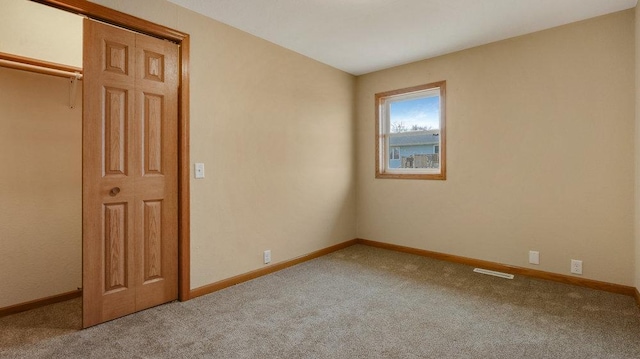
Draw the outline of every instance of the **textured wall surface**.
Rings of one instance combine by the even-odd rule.
[[[2,166],[0,173],[0,282],[4,286],[0,293],[0,308],[7,306],[74,290],[81,286],[81,193],[81,135],[82,122],[81,107],[69,109],[69,80],[62,78],[9,69],[0,68],[0,162]],[[77,104],[81,103],[82,82],[78,83]]]
[[[357,193],[358,237],[559,273],[569,275],[570,259],[584,260],[584,277],[627,285],[634,284],[634,13],[628,10],[362,76],[357,79]],[[447,181],[374,179],[374,93],[442,80],[447,80]],[[540,250],[540,266],[528,265],[528,250]]]
[[[32,2],[28,0],[0,0],[0,52],[8,53],[82,68],[82,17],[57,9]]]
[[[354,106],[355,77],[165,1],[146,0],[142,1],[101,0],[96,2],[123,12],[180,30],[191,35],[191,162],[205,162],[207,178],[191,181],[191,287],[197,287],[262,267],[262,251],[271,248],[273,263],[290,259],[355,237]]]

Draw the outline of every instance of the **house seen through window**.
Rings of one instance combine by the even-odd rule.
[[[445,135],[444,127],[445,121],[445,81],[431,84],[376,94],[377,122],[377,155],[376,178],[385,178],[445,179],[445,165],[444,161]]]

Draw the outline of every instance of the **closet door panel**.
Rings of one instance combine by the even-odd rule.
[[[178,46],[173,43],[85,19],[83,138],[83,323],[86,327],[177,299],[178,277],[178,185],[177,181],[178,85]]]
[[[140,127],[141,141],[140,165],[141,174],[136,179],[136,201],[138,210],[136,220],[137,237],[144,238],[137,246],[138,274],[136,308],[139,310],[177,299],[178,246],[177,177],[178,89],[178,48],[176,44],[142,35],[136,35],[136,118]]]
[[[104,104],[104,110],[105,114],[103,118],[104,122],[103,126],[104,130],[104,141],[105,151],[103,151],[103,171],[106,176],[123,175],[127,175],[127,163],[128,158],[127,153],[128,141],[127,137],[129,120],[128,115],[128,91],[124,89],[109,87],[104,87],[102,103]]]
[[[135,311],[135,257],[134,226],[135,206],[133,168],[135,168],[134,147],[135,136],[134,131],[135,78],[134,73],[135,34],[89,20],[84,20],[84,42],[83,141],[83,326],[88,327]]]
[[[143,168],[144,172],[143,175],[151,174],[162,175],[162,139],[163,117],[164,99],[163,95],[145,93],[143,96],[143,124],[144,154],[143,159],[144,163]]]

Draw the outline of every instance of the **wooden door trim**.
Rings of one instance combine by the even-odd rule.
[[[88,16],[90,18],[149,35],[177,42],[180,42],[189,35],[180,31],[139,18],[107,7],[84,0],[31,0],[33,1],[74,13]]]
[[[190,38],[187,34],[180,43],[180,54],[181,74],[180,86],[178,90],[179,125],[178,142],[179,153],[178,156],[178,194],[179,215],[178,224],[179,242],[178,246],[179,264],[178,274],[179,280],[178,285],[179,301],[185,301],[190,299],[190,184],[190,160],[189,156],[190,150],[189,102],[190,96],[189,56],[190,52]]]
[[[178,208],[178,231],[179,235],[178,242],[178,297],[180,301],[190,300],[190,195],[189,116],[190,112],[189,89],[190,78],[189,65],[190,35],[176,30],[84,0],[31,0],[66,11],[87,16],[91,18],[122,27],[141,33],[173,41],[180,45],[180,79],[178,93],[179,125],[178,142]]]

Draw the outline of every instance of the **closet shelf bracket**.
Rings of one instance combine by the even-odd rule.
[[[77,81],[83,79],[83,70],[82,68],[56,63],[46,61],[17,55],[0,52],[0,67],[4,67],[19,70],[48,75],[66,78],[68,78],[70,82],[69,99],[69,106],[72,110],[76,105]]]
[[[74,76],[70,77],[69,101],[69,105],[70,109],[71,109],[75,108],[76,104],[77,85],[78,81],[82,78],[82,76],[79,72],[75,72]]]

